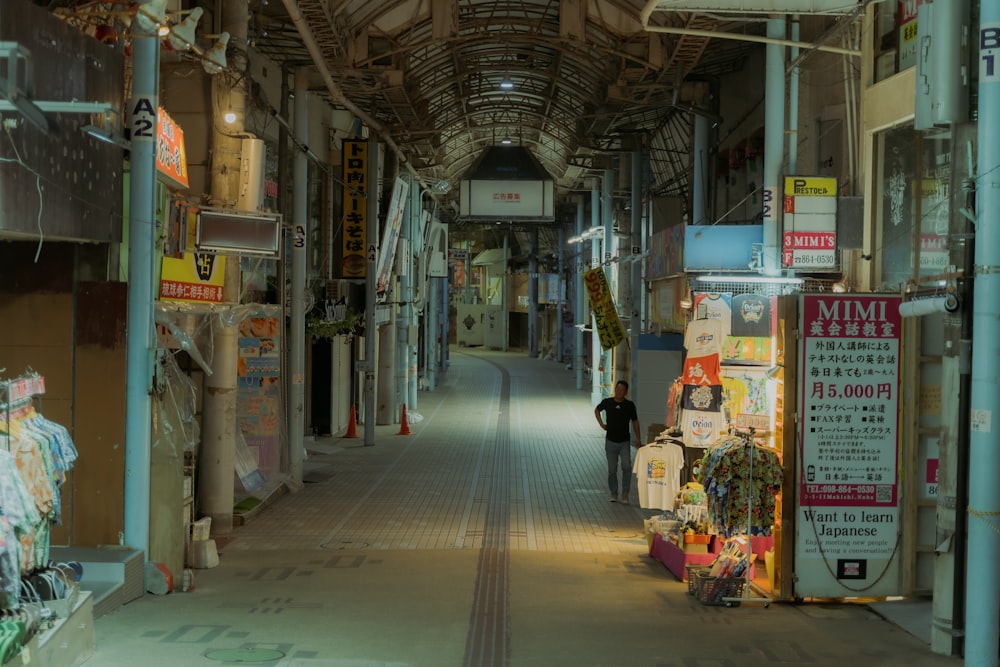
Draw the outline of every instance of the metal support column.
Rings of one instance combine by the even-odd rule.
[[[600,223],[604,228],[603,249],[602,258],[612,295],[615,295],[616,305],[621,302],[619,291],[619,265],[611,260],[617,257],[617,249],[614,236],[614,216],[613,193],[615,178],[615,172],[608,167],[604,172],[602,184],[601,209],[601,219]],[[602,395],[606,392],[610,396],[612,387],[617,378],[614,377],[616,361],[614,348],[602,352],[600,366],[604,369],[600,378]]]
[[[595,407],[604,397],[601,390],[601,385],[603,368],[602,350],[597,330],[596,320],[591,313],[590,321],[591,325],[591,385],[592,403]],[[591,228],[600,227],[601,194],[598,188],[598,181],[595,177],[592,182],[591,193]],[[591,267],[602,267],[601,238],[595,234],[591,240]]]
[[[797,169],[798,125],[800,68],[796,65],[790,72],[788,98],[789,102],[788,117],[788,155],[787,166],[789,175],[796,175]],[[799,42],[800,24],[799,15],[792,15],[790,30],[790,37],[793,42]],[[799,54],[799,47],[793,45],[790,52],[790,57],[793,62],[797,61]]]
[[[997,519],[1000,514],[1000,486],[996,482],[996,472],[1000,467],[1000,451],[992,422],[992,415],[1000,415],[1000,302],[996,298],[1000,285],[1000,130],[992,120],[1000,115],[1000,2],[980,1],[978,130],[977,217],[975,248],[971,398],[970,412],[968,553],[965,664],[976,667],[992,667],[998,665],[998,628],[1000,624],[1000,570],[996,565],[995,555],[1000,549],[1000,535],[997,531]]]
[[[538,227],[533,227],[529,234],[530,241],[529,260],[528,297],[528,357],[535,358],[539,357],[538,330],[538,277],[539,265],[538,261],[539,243]]]
[[[556,343],[555,360],[562,365],[565,356],[564,341],[564,312],[566,308],[566,300],[568,292],[568,282],[566,278],[565,256],[566,234],[566,227],[563,223],[558,229],[558,249],[557,253],[558,261],[557,273],[558,277],[556,319],[557,339]]]
[[[584,341],[583,328],[588,322],[586,315],[586,304],[584,296],[583,274],[586,267],[583,244],[579,243],[576,256],[575,285],[574,291],[575,301],[574,316],[575,328],[575,345],[573,358],[576,381],[576,388],[581,391],[584,387],[584,369],[586,361],[586,352],[584,348]],[[575,234],[579,238],[583,233],[583,222],[585,210],[584,198],[581,194],[577,199],[576,228]]]
[[[642,328],[641,311],[643,293],[642,284],[642,261],[634,261],[629,264],[631,285],[629,314],[631,319],[630,330],[630,386],[633,402],[638,402],[640,390],[639,340]],[[642,154],[640,150],[634,150],[631,154],[631,248],[633,260],[639,260],[634,251],[639,250],[640,256],[645,250],[646,241],[642,233],[642,195],[641,188]]]
[[[364,386],[364,446],[373,446],[375,442],[376,403],[375,390],[376,354],[378,333],[376,323],[376,276],[379,231],[378,218],[378,183],[380,156],[380,145],[374,141],[368,140],[368,167],[363,190],[366,196],[366,269],[365,284],[366,290],[365,335]]]
[[[304,151],[298,149],[293,156],[293,238],[291,256],[291,281],[289,351],[290,372],[287,381],[289,400],[288,409],[289,439],[289,476],[295,485],[301,485],[303,474],[305,406],[304,389],[305,367],[305,300],[308,253],[308,157]],[[297,143],[302,146],[309,146],[309,107],[310,99],[308,74],[303,68],[295,72],[294,131]]]
[[[785,142],[785,46],[777,43],[768,43],[766,47],[765,84],[765,126],[763,210],[763,273],[768,276],[776,276],[780,274],[781,247],[779,218],[782,199],[781,177]],[[784,18],[768,18],[767,23],[767,34],[768,38],[785,39],[786,23]]]
[[[415,178],[411,178],[409,212],[404,221],[404,230],[408,226],[408,234],[405,249],[401,251],[404,256],[404,261],[402,275],[407,276],[409,284],[405,294],[408,316],[407,321],[408,329],[406,337],[408,356],[405,360],[408,365],[407,408],[411,413],[416,413],[418,406],[419,353],[419,307],[416,303],[417,299],[417,287],[420,283],[420,278],[416,273],[420,264],[414,260],[414,254],[423,252],[420,231],[420,220],[422,213],[422,199],[420,185]],[[420,295],[422,303],[426,301],[426,295]]]
[[[124,543],[148,556],[149,544],[152,390],[154,295],[153,272],[153,250],[155,234],[156,136],[157,118],[159,79],[159,39],[155,27],[137,19],[132,25],[133,61],[132,94],[129,104],[131,140],[129,220],[128,310],[126,348],[126,393]]]
[[[696,114],[694,118],[693,153],[693,173],[692,194],[691,225],[703,225],[711,223],[706,217],[709,210],[710,182],[714,175],[709,173],[711,162],[711,143],[710,138],[711,130],[709,118],[702,114]]]

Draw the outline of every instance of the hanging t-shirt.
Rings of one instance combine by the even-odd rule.
[[[706,319],[698,319],[688,323],[685,331],[684,346],[689,356],[697,357],[721,353],[725,338],[721,333],[720,323],[716,320]]]
[[[679,473],[684,464],[684,452],[678,445],[653,443],[637,449],[633,470],[637,477],[639,500],[641,508],[668,510],[673,509],[674,499],[679,488]]]
[[[685,360],[681,380],[684,385],[721,385],[720,373],[721,369],[720,356],[715,354],[700,356],[694,356],[688,355]]]
[[[692,410],[696,411],[715,412],[721,411],[722,407],[723,385],[705,385],[701,386],[693,385],[684,385],[683,398],[683,407],[685,411]]]
[[[724,414],[720,412],[708,412],[685,410],[682,416],[682,427],[684,446],[704,449],[710,447],[720,436],[725,426]]]
[[[723,339],[730,334],[733,309],[733,296],[728,293],[697,293],[694,297],[694,306],[696,317],[709,319],[718,321],[720,325],[720,333]]]
[[[732,299],[732,322],[731,335],[739,337],[770,337],[772,330],[772,312],[771,297],[754,294],[739,294]]]

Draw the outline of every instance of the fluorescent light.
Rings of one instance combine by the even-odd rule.
[[[595,226],[577,236],[570,237],[567,241],[569,243],[580,243],[595,238],[603,236],[604,228],[599,226]]]
[[[80,129],[86,134],[98,140],[118,146],[127,150],[130,149],[130,142],[122,136],[112,133],[102,128],[92,125],[83,125]]]
[[[506,136],[501,139],[501,143],[505,145],[509,145],[512,143],[512,139],[508,136]]]
[[[728,276],[719,276],[709,275],[707,276],[698,276],[697,280],[701,282],[730,283],[772,284],[777,284],[800,285],[804,282],[802,278],[771,277],[730,275]]]
[[[501,80],[499,85],[500,89],[505,90],[512,90],[514,87],[514,82],[508,78],[505,78]]]

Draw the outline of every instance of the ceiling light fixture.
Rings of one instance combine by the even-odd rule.
[[[224,121],[228,124],[232,124],[236,122],[237,116],[230,106],[226,111],[223,116]]]
[[[799,285],[803,284],[803,279],[799,278],[749,276],[733,275],[725,276],[711,275],[698,276],[697,280],[701,282],[764,284],[776,284]]]
[[[119,134],[111,131],[108,127],[102,128],[92,124],[80,126],[80,128],[83,132],[93,138],[119,147],[128,150],[131,148],[129,141]]]
[[[506,77],[501,80],[499,85],[500,89],[505,90],[512,90],[514,87],[514,82],[510,78]]]
[[[509,136],[505,136],[501,139],[501,143],[504,145],[508,145],[512,144],[512,140]]]
[[[217,41],[201,55],[203,68],[208,74],[213,75],[217,74],[225,70],[227,66],[226,50],[230,39],[230,32],[223,32],[217,36]]]
[[[196,28],[204,10],[200,7],[194,7],[189,13],[181,22],[171,28],[168,42],[173,49],[179,51],[186,51],[191,50],[196,43]]]
[[[137,5],[135,19],[143,30],[148,33],[155,33],[162,37],[169,33],[169,28],[166,24],[166,10],[167,0],[150,0],[148,3]],[[167,32],[160,32],[166,27]]]

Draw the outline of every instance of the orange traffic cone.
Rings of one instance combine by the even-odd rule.
[[[396,435],[407,435],[411,434],[408,424],[406,410],[406,403],[402,404],[401,421],[401,427],[399,433]]]
[[[358,438],[357,430],[356,413],[356,408],[352,403],[350,414],[349,422],[348,426],[347,431],[343,437],[346,438]]]

